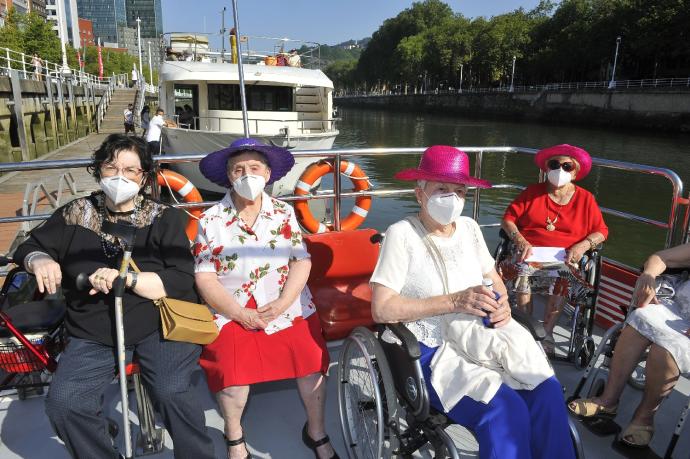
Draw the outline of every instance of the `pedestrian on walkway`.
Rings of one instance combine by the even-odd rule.
[[[149,151],[153,154],[160,154],[160,139],[163,127],[178,127],[173,121],[164,119],[164,110],[159,107],[156,111],[156,115],[150,120],[148,130],[147,128],[146,140],[149,147]]]
[[[145,138],[147,131],[149,127],[150,119],[150,107],[147,105],[145,105],[142,110],[140,114],[142,132],[141,136]]]
[[[124,111],[124,120],[125,136],[130,132],[135,135],[134,119],[133,116],[133,104],[128,104],[128,107]]]
[[[37,53],[34,53],[31,61],[31,65],[32,65],[34,69],[34,73],[38,81],[42,81],[43,66],[43,62],[41,58],[39,57]]]
[[[136,66],[136,64],[133,64],[133,68],[131,72],[131,86],[129,87],[136,87],[138,80],[138,72]]]

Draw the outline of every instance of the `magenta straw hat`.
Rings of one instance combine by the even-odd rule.
[[[397,173],[394,178],[407,181],[418,180],[424,180],[447,183],[463,184],[480,188],[489,188],[493,185],[487,180],[475,178],[469,175],[469,160],[466,153],[454,147],[441,145],[436,145],[428,148],[424,151],[418,168],[404,170]]]
[[[592,164],[592,159],[588,152],[581,148],[567,144],[562,144],[550,147],[538,151],[534,158],[536,165],[543,171],[548,172],[547,163],[549,159],[555,156],[569,156],[579,164],[579,170],[575,180],[580,180],[586,177],[591,170]]]
[[[295,162],[293,155],[286,149],[281,147],[265,145],[256,139],[250,138],[241,138],[232,142],[230,146],[215,152],[209,154],[202,159],[199,164],[199,168],[202,174],[210,181],[222,187],[229,188],[230,184],[227,173],[227,163],[229,158],[242,152],[253,151],[263,154],[266,158],[272,174],[266,184],[270,184],[278,180],[287,174],[293,166]]]

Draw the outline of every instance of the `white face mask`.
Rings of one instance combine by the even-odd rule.
[[[461,216],[465,201],[465,199],[460,197],[455,193],[442,193],[440,194],[435,194],[428,198],[427,205],[427,211],[432,218],[438,223],[442,225],[446,225],[451,223]]]
[[[140,187],[137,183],[120,175],[101,178],[100,185],[105,194],[115,205],[119,205],[135,197],[139,193]]]
[[[570,172],[566,172],[561,168],[559,168],[554,170],[550,170],[547,175],[547,180],[553,185],[557,187],[563,186],[571,182],[572,176]]]
[[[266,181],[263,176],[255,175],[244,175],[235,180],[232,184],[233,190],[240,196],[247,200],[254,201],[258,195],[262,192],[266,185]]]

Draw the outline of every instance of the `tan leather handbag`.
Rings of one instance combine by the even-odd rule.
[[[206,305],[164,297],[153,301],[159,307],[163,337],[168,340],[187,342],[203,345],[213,342],[219,334],[218,328],[214,321],[214,316]],[[130,264],[134,272],[140,272],[136,264],[130,259]]]

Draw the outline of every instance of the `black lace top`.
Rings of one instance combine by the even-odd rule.
[[[133,258],[142,272],[155,272],[160,276],[168,297],[195,301],[199,300],[194,290],[193,261],[185,231],[186,216],[183,212],[143,197],[137,197],[135,212],[110,213],[105,210],[102,192],[97,192],[87,197],[77,199],[60,208],[42,225],[33,230],[29,238],[17,248],[14,257],[16,263],[23,265],[24,258],[30,253],[36,251],[46,252],[61,265],[63,278],[62,285],[67,304],[66,328],[70,335],[110,345],[115,344],[114,315],[114,296],[100,293],[92,296],[75,288],[75,280],[79,273],[93,273],[97,268],[106,266],[117,269],[121,254],[118,240],[100,232],[102,219],[124,220],[137,226],[133,254]],[[160,328],[159,311],[151,301],[126,290],[123,300],[126,345],[132,345]]]

